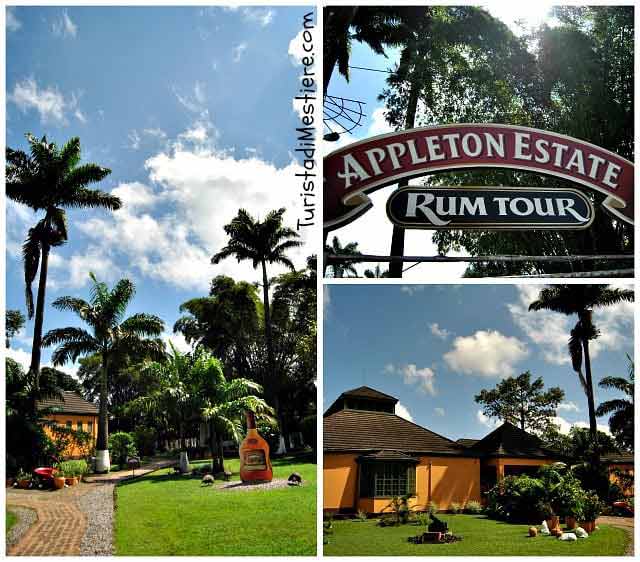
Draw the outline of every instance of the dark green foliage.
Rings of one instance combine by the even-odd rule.
[[[135,444],[135,437],[133,434],[124,432],[114,432],[109,437],[108,447],[111,453],[112,462],[121,466],[126,465],[127,459],[130,457],[138,457],[138,451]]]
[[[136,448],[142,456],[153,456],[156,452],[156,444],[158,437],[158,433],[156,429],[152,427],[138,426],[133,430]]]
[[[541,504],[545,499],[545,492],[542,480],[525,475],[519,476],[507,476],[492,488],[487,494],[487,504],[484,512],[491,518],[502,519],[512,522],[537,522],[541,519],[540,508]]]
[[[483,406],[484,415],[512,423],[523,430],[536,433],[548,425],[550,419],[556,415],[556,409],[564,397],[564,391],[558,387],[553,387],[544,392],[544,380],[540,377],[531,382],[531,372],[527,371],[516,377],[510,377],[501,381],[491,390],[484,389],[475,397],[475,401]]]
[[[333,236],[331,245],[325,245],[325,252],[335,255],[346,256],[354,256],[354,259],[346,261],[337,261],[332,263],[328,266],[331,270],[333,278],[352,277],[357,277],[357,271],[353,264],[359,263],[357,256],[361,255],[361,253],[358,249],[358,242],[352,242],[348,243],[343,246],[337,236]]]
[[[11,339],[24,327],[25,322],[25,318],[21,311],[17,310],[6,310],[5,323],[6,347],[9,348]]]
[[[627,379],[620,377],[609,376],[602,378],[598,384],[602,388],[616,390],[625,394],[628,398],[620,398],[608,400],[600,404],[596,411],[596,416],[610,415],[609,422],[609,427],[614,437],[619,448],[623,450],[633,451],[634,447],[634,363],[632,358],[627,354],[629,365]]]
[[[317,415],[312,415],[306,417],[302,419],[301,425],[301,429],[305,443],[306,444],[311,447],[315,450],[317,446]]]

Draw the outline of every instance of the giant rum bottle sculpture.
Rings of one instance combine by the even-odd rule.
[[[271,482],[273,475],[272,467],[269,456],[269,444],[259,434],[256,428],[255,415],[252,411],[246,411],[247,433],[245,438],[241,444],[239,449],[240,457],[240,475],[242,482],[250,483],[261,482]]]

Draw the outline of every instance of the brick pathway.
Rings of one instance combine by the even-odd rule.
[[[116,483],[123,480],[132,478],[132,471],[122,471],[88,478],[86,482],[71,487],[53,491],[10,489],[6,489],[6,504],[29,508],[36,510],[37,520],[16,544],[9,547],[7,551],[8,555],[40,556],[44,555],[77,556],[81,554],[80,546],[87,527],[86,517],[78,505],[78,499],[104,482]],[[174,461],[162,460],[153,462],[135,471],[135,478],[159,469],[176,463]]]

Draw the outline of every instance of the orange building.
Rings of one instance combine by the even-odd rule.
[[[324,414],[324,510],[330,512],[355,512],[361,510],[370,513],[382,513],[393,497],[410,494],[410,507],[424,510],[432,501],[442,510],[448,509],[453,502],[464,505],[471,500],[481,502],[482,494],[504,476],[538,471],[539,466],[561,460],[559,455],[543,447],[540,438],[523,431],[509,423],[505,423],[481,440],[462,439],[456,442],[402,418],[395,414],[396,398],[367,387],[362,387],[342,393]]]
[[[634,477],[634,457],[633,453],[611,453],[602,456],[602,461],[607,465],[609,473],[609,477],[612,482],[620,486],[623,492],[626,497],[634,497],[634,491],[633,481]]]
[[[71,391],[63,391],[61,398],[51,398],[37,402],[38,411],[48,411],[44,414],[44,418],[54,421],[56,425],[65,427],[72,430],[85,432],[90,435],[89,450],[94,448],[97,437],[98,413],[98,406],[82,398],[78,393]],[[63,453],[65,458],[70,459],[83,457],[87,453],[74,444],[71,444]],[[53,430],[45,425],[45,430],[52,439],[56,438]]]

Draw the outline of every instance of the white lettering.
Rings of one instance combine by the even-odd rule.
[[[441,148],[437,137],[432,136],[430,137],[425,137],[428,152],[430,160],[433,161],[441,160],[445,159],[445,154],[441,152]]]
[[[438,218],[428,206],[431,203],[435,200],[435,196],[430,193],[409,193],[407,200],[407,209],[405,215],[407,217],[416,217],[417,210],[420,210],[431,223],[437,226],[446,226],[451,221],[443,221]],[[422,203],[418,203],[419,196],[423,198]]]
[[[558,212],[558,216],[565,216],[565,212],[567,212],[577,219],[582,222],[586,222],[587,218],[580,215],[573,207],[575,203],[574,199],[564,198],[560,198],[557,200]]]
[[[405,144],[401,143],[392,143],[387,146],[387,150],[391,159],[394,170],[400,169],[401,165],[399,160],[406,152],[406,148]]]
[[[508,200],[509,202],[509,197],[495,197],[494,196],[493,201],[497,202],[499,207],[499,215],[504,216],[507,214],[506,208],[506,204]]]
[[[480,137],[474,133],[466,133],[462,138],[462,151],[467,155],[471,157],[477,157],[481,153],[482,149],[482,145]],[[470,140],[474,140],[474,150],[472,151],[470,147]]]
[[[500,133],[498,136],[498,141],[491,133],[484,133],[485,138],[487,145],[487,154],[490,158],[494,156],[494,150],[499,156],[504,158],[505,154],[504,139],[504,134]]]
[[[535,142],[535,148],[537,152],[540,156],[536,155],[534,158],[535,161],[542,164],[550,162],[550,157],[547,148],[549,146],[549,142],[544,139],[537,139]]]
[[[564,169],[570,170],[572,167],[576,167],[578,173],[584,175],[585,173],[584,161],[582,151],[576,148]]]
[[[345,188],[351,187],[351,179],[362,181],[370,178],[370,176],[355,158],[352,154],[349,153],[343,157],[344,172],[338,172],[337,175],[340,178],[345,180]]]
[[[451,154],[451,158],[459,158],[460,156],[457,145],[454,141],[460,138],[460,133],[453,133],[449,134],[442,135],[442,140],[449,142],[449,149]]]
[[[558,167],[562,165],[562,159],[565,151],[568,150],[568,146],[559,144],[554,142],[551,146],[552,148],[556,149],[555,155],[554,166],[558,166]]]
[[[605,163],[606,161],[602,158],[596,155],[591,154],[587,157],[592,161],[592,164],[588,175],[593,179],[597,178],[598,169],[600,165]]]
[[[617,189],[618,185],[617,180],[614,184],[613,181],[618,179],[618,176],[622,168],[621,167],[610,162],[608,162],[607,167],[602,183],[612,188]]]
[[[379,148],[373,148],[364,152],[368,159],[375,176],[380,175],[383,173],[379,165],[379,164],[383,162],[386,157],[386,153],[383,149]]]
[[[514,159],[531,160],[532,157],[530,153],[525,154],[524,151],[529,149],[529,145],[530,135],[525,133],[514,132],[515,140],[514,155]]]
[[[487,215],[486,207],[484,197],[476,197],[473,203],[472,203],[470,198],[466,197],[461,197],[460,214],[464,216],[465,212],[472,216],[477,214],[485,216]]]
[[[412,164],[416,165],[417,164],[421,164],[427,162],[427,156],[420,157],[418,156],[414,138],[407,141],[408,146]]]
[[[510,209],[513,214],[520,216],[524,216],[532,214],[534,210],[534,205],[531,200],[523,197],[518,197],[513,199],[510,203]],[[518,207],[518,204],[522,202],[525,206],[525,210],[521,211]]]

